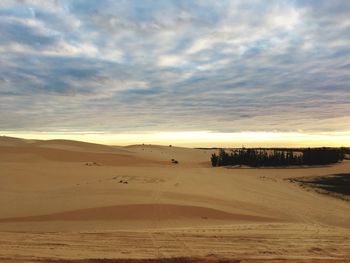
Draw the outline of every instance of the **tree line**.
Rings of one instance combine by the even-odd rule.
[[[343,149],[329,148],[314,148],[298,149],[298,151],[292,150],[290,149],[274,150],[243,148],[234,150],[227,152],[224,149],[220,149],[218,154],[214,153],[211,157],[211,162],[212,166],[224,166],[245,165],[253,167],[271,166],[274,167],[279,166],[302,165],[322,165],[336,163],[344,159],[345,154]]]

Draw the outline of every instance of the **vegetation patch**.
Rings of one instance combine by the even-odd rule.
[[[277,150],[244,148],[231,150],[227,152],[223,149],[220,149],[218,154],[214,153],[211,157],[211,162],[212,166],[226,166],[245,165],[253,167],[257,167],[268,166],[273,167],[305,165],[322,165],[333,164],[343,160],[345,156],[344,148],[328,148],[324,147],[322,148],[316,148],[296,149],[285,149]]]
[[[339,174],[335,174],[331,175],[308,178],[297,178],[289,179],[289,181],[294,182],[307,187],[312,188],[321,193],[330,194],[337,197],[341,197],[343,199],[350,200],[350,173],[341,173]]]

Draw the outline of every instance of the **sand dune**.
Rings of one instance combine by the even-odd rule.
[[[113,146],[109,146],[91,143],[77,141],[65,140],[47,140],[45,141],[37,141],[31,144],[31,146],[44,148],[57,149],[70,151],[81,152],[105,153],[112,153],[127,154],[131,152],[127,151],[124,147]]]
[[[36,140],[29,140],[18,138],[11,137],[5,136],[0,136],[0,146],[10,146],[14,147],[19,146],[26,146],[31,143],[36,142]]]
[[[83,151],[73,151],[73,149],[66,150],[65,144],[61,147],[64,149],[57,149],[55,143],[53,148],[32,146],[32,145],[23,147],[23,146],[14,147],[12,146],[0,146],[0,156],[2,160],[11,161],[25,160],[27,158],[22,158],[25,157],[32,156],[31,161],[38,160],[43,160],[65,162],[91,162],[103,165],[134,165],[136,166],[142,164],[146,165],[154,163],[161,164],[159,161],[155,161],[132,155],[123,153],[100,153],[98,150],[96,153]]]
[[[178,161],[181,166],[194,167],[210,167],[210,155],[216,151],[213,150],[195,149],[180,147],[173,146],[169,147],[170,146],[152,145],[134,145],[130,146],[123,147],[138,156],[145,158],[150,158],[154,160],[168,161],[173,159]]]
[[[303,188],[288,179],[350,172],[350,161],[330,166],[271,169],[236,168],[232,169],[210,167],[209,159],[213,150],[193,149],[152,145],[135,145],[126,147],[110,146],[63,140],[42,141],[0,137],[0,262],[30,262],[68,259],[73,260],[129,258],[167,258],[172,257],[207,258],[209,254],[217,259],[224,258],[249,260],[241,262],[275,262],[276,258],[290,262],[346,262],[350,257],[350,206],[349,202]],[[171,163],[171,159],[176,159],[178,164]]]
[[[275,219],[241,214],[234,214],[214,209],[202,207],[167,204],[135,204],[133,205],[123,205],[82,209],[46,215],[0,219],[0,222],[22,222],[45,221],[74,221],[97,220],[158,220],[181,219],[211,219],[228,220],[244,222],[251,221],[255,222],[266,221],[272,221]]]

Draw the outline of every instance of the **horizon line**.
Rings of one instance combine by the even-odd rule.
[[[69,140],[108,145],[115,146],[122,146],[147,144],[196,148],[229,148],[233,147],[237,148],[241,147],[268,148],[277,148],[286,147],[291,148],[306,147],[350,147],[350,132],[321,132],[317,133],[295,132],[233,132],[229,133],[205,131],[167,132],[129,133],[113,133],[91,132],[37,132],[33,131],[29,132],[15,131],[1,131],[1,136],[11,137],[23,139],[42,140]]]

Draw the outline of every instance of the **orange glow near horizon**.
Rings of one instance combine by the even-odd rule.
[[[83,141],[88,142],[111,145],[118,145],[122,146],[134,144],[154,144],[167,145],[171,144],[175,146],[194,147],[239,147],[243,146],[248,147],[315,147],[326,146],[333,147],[350,146],[350,132],[307,133],[256,132],[221,133],[206,131],[190,131],[188,132],[165,132],[143,133],[123,133],[117,134],[93,132],[76,132],[74,133],[66,132],[3,132],[2,135],[27,139],[35,139],[44,140],[59,139]]]

